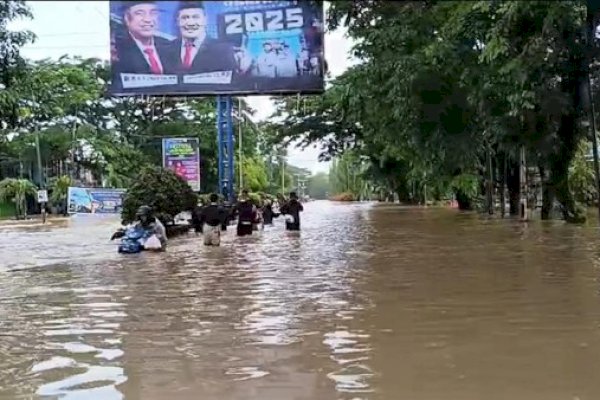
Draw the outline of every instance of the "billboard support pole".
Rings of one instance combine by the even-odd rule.
[[[233,184],[234,178],[234,150],[233,127],[232,104],[232,100],[230,96],[217,96],[217,129],[218,151],[218,168],[219,192],[228,202],[233,202],[234,196]]]
[[[222,109],[222,105],[221,96],[217,96],[217,115],[216,113],[217,121],[217,133],[218,155],[218,193],[223,196],[225,195],[224,191],[223,172],[223,131],[222,127],[223,123],[222,118],[223,114]]]

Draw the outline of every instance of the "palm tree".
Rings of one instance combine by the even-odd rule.
[[[31,181],[24,179],[5,178],[7,179],[0,181],[0,200],[5,201],[13,201],[15,204],[15,215],[18,220],[21,216],[26,218],[27,210],[26,200],[28,194],[34,196],[37,194],[37,188]]]
[[[68,189],[73,183],[72,179],[68,176],[64,175],[57,178],[51,183],[52,191],[51,200],[52,204],[56,207],[60,206],[63,211],[63,215],[67,215],[67,205]]]

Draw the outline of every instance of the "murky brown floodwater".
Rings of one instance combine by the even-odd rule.
[[[172,241],[167,254],[117,255],[115,245],[106,241],[116,220],[80,218],[39,229],[0,225],[0,399],[50,399],[287,400],[364,399],[415,400],[584,400],[600,398],[600,355],[599,234],[594,228],[535,223],[527,227],[515,222],[489,220],[452,211],[314,202],[307,205],[301,237],[285,235],[280,223],[256,237],[238,240],[230,230],[221,248],[204,248],[194,235]]]

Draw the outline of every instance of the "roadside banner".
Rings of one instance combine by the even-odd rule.
[[[200,192],[200,181],[201,177],[200,168],[199,139],[195,138],[163,138],[163,167],[172,170],[179,176],[188,182],[193,191]]]
[[[67,201],[69,214],[120,214],[122,210],[123,199],[126,189],[95,188],[73,187],[69,187],[68,192],[68,197]]]

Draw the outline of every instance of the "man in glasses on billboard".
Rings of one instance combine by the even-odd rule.
[[[127,33],[124,37],[116,38],[116,52],[117,59],[115,67],[118,73],[131,73],[160,75],[171,72],[172,68],[168,55],[169,41],[156,35],[159,23],[159,10],[155,1],[123,1],[123,20]]]
[[[176,24],[180,31],[179,38],[171,43],[171,56],[176,62],[176,71],[180,74],[195,74],[222,71],[230,71],[234,74],[238,69],[233,46],[229,43],[216,40],[207,35],[207,18],[202,1],[181,1],[176,14]]]

